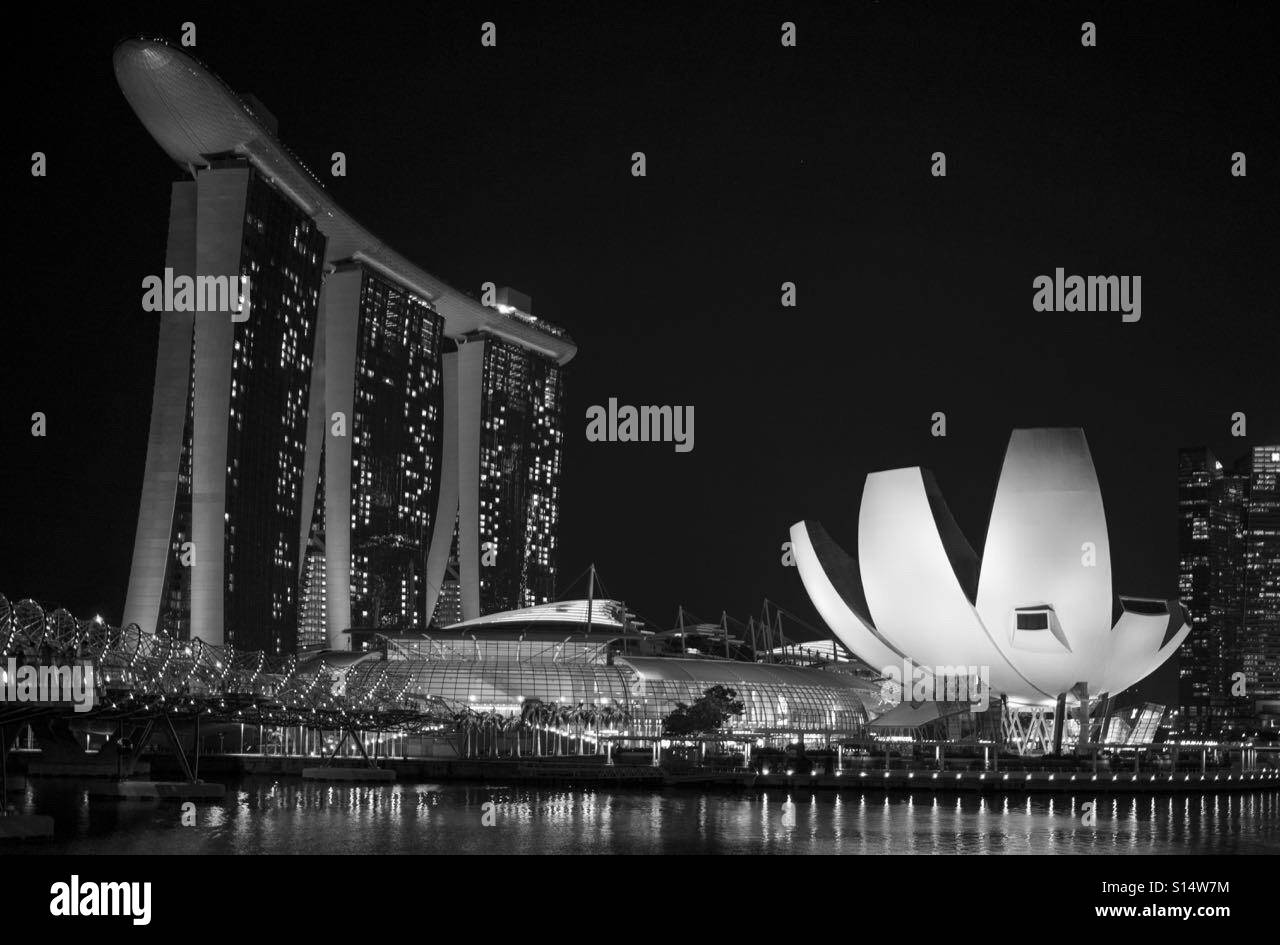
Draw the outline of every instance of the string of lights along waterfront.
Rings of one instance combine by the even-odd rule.
[[[496,784],[405,783],[389,786],[322,785],[275,778],[247,778],[224,800],[203,806],[191,828],[176,828],[170,808],[138,804],[107,808],[86,798],[82,788],[55,780],[41,784],[30,803],[67,825],[63,835],[49,842],[45,852],[105,853],[340,854],[454,853],[645,854],[1126,854],[1261,854],[1280,850],[1280,792],[1273,790],[1226,795],[1083,797],[971,796],[930,793],[810,792],[802,787],[746,794],[722,791],[656,792],[603,788],[581,790]],[[1097,818],[1086,824],[1084,805],[1092,803]]]
[[[1260,17],[1236,10],[1194,15],[877,4],[753,10],[713,2],[655,17],[648,7],[441,6],[335,19],[305,8],[92,11],[15,32],[29,74],[58,77],[18,97],[24,244],[7,376],[20,415],[0,475],[23,506],[0,515],[20,565],[0,571],[0,853],[51,853],[73,868],[27,894],[28,868],[4,887],[21,910],[76,922],[104,915],[128,892],[151,920],[191,921],[214,860],[156,869],[153,854],[243,855],[242,919],[283,906],[291,921],[369,920],[357,905],[309,900],[316,874],[256,860],[272,854],[367,855],[356,870],[376,882],[382,854],[1211,854],[1226,858],[1280,852],[1280,460],[1265,313],[1276,309],[1258,190],[1273,178],[1276,130],[1253,115],[1276,98]],[[1205,857],[1190,871],[1115,857],[1103,871],[1055,863],[1066,880],[998,857],[983,862],[1000,929],[1069,917],[1173,882],[1211,899],[1231,885]],[[926,862],[883,863],[879,885],[918,900]],[[111,852],[163,878],[116,883]],[[892,896],[861,912],[895,913]]]

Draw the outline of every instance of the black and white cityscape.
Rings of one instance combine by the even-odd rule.
[[[1280,441],[1278,367],[1275,15],[1264,3],[1223,10],[865,3],[784,5],[430,5],[312,16],[300,6],[27,10],[17,59],[42,84],[18,95],[11,173],[21,236],[11,318],[4,329],[4,452],[0,464],[0,853],[70,864],[48,893],[51,917],[152,916],[151,883],[98,888],[110,855],[447,854],[1202,854],[1194,876],[1153,867],[1072,879],[1078,917],[1231,918],[1225,855],[1280,853]]]

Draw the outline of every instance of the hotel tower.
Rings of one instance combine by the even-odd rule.
[[[185,174],[171,187],[165,266],[176,276],[248,277],[247,312],[161,311],[148,451],[124,619],[144,629],[275,654],[315,648],[348,649],[352,630],[406,631],[551,600],[555,592],[562,443],[563,369],[577,349],[563,331],[534,316],[528,296],[490,286],[480,302],[409,262],[350,217],[277,137],[277,121],[255,98],[239,95],[189,54],[162,41],[130,40],[115,50],[116,80],[145,128]]]

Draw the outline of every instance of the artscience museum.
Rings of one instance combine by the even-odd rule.
[[[931,472],[915,467],[874,472],[866,478],[859,511],[856,556],[841,548],[817,521],[801,521],[790,528],[793,554],[807,593],[825,622],[844,645],[872,667],[961,667],[988,678],[993,702],[1000,706],[1003,739],[1019,750],[1036,751],[1112,743],[1126,735],[1114,701],[1120,693],[1151,674],[1175,652],[1191,629],[1187,611],[1179,601],[1119,596],[1119,620],[1115,620],[1110,545],[1101,491],[1084,431],[1073,428],[1016,429],[1010,438],[981,554],[976,552],[956,523]]]

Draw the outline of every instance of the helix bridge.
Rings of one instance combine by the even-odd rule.
[[[61,607],[50,611],[29,598],[14,604],[0,594],[0,689],[0,731],[25,724],[91,724],[99,731],[117,731],[121,740],[142,750],[156,727],[170,735],[178,751],[177,726],[224,722],[273,727],[295,726],[350,735],[392,731],[412,734],[453,724],[454,708],[440,700],[423,701],[408,694],[409,679],[387,673],[391,664],[371,658],[379,654],[325,653],[310,657],[283,657],[142,631],[136,624],[116,628],[96,618],[80,619]],[[78,707],[64,701],[14,699],[10,672],[21,667],[92,667],[92,704]]]

